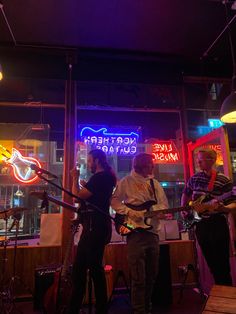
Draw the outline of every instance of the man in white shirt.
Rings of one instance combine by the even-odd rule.
[[[129,175],[120,180],[112,197],[111,206],[118,214],[126,215],[127,222],[130,226],[134,226],[135,230],[131,232],[127,235],[128,256],[128,261],[131,277],[131,299],[134,314],[143,314],[151,312],[151,298],[153,288],[158,271],[159,249],[159,241],[158,232],[160,228],[159,219],[163,218],[163,214],[156,215],[147,222],[153,227],[145,229],[144,214],[147,210],[156,211],[168,208],[168,202],[164,192],[157,180],[153,178],[153,166],[152,154],[141,153],[134,157],[133,164],[133,169]],[[129,208],[133,205],[140,205],[148,201],[153,201],[154,205],[141,211]]]

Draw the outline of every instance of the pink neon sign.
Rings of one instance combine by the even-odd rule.
[[[32,170],[30,166],[34,164],[41,168],[41,164],[40,163],[37,159],[30,157],[24,157],[17,149],[13,148],[12,149],[12,154],[9,159],[8,157],[4,158],[4,161],[12,167],[15,178],[19,181],[23,183],[31,183],[37,180],[38,177],[34,170]]]

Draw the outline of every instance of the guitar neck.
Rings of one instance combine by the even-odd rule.
[[[146,213],[145,214],[146,217],[151,217],[149,218],[159,215],[161,213],[166,214],[171,213],[171,214],[183,211],[188,211],[192,209],[192,206],[187,205],[187,206],[178,207],[174,208],[163,209],[154,211],[150,211]]]
[[[69,267],[69,259],[73,243],[74,239],[74,236],[77,231],[77,226],[78,225],[72,227],[72,229],[73,229],[70,237],[66,247],[66,252],[62,268],[61,274],[62,278],[66,277],[67,272]]]

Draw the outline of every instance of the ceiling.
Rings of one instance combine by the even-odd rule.
[[[149,60],[174,60],[182,63],[195,64],[202,62],[208,62],[213,63],[214,67],[219,65],[219,69],[224,69],[227,63],[228,72],[219,70],[219,76],[223,74],[230,75],[231,71],[231,61],[228,37],[226,31],[209,52],[208,56],[203,57],[204,53],[226,25],[225,8],[221,1],[215,0],[98,0],[50,0],[44,1],[26,0],[22,1],[14,0],[2,0],[4,15],[1,11],[0,18],[0,43],[3,48],[0,49],[0,57],[19,55],[19,51],[42,50],[47,51],[48,54],[57,56],[69,49],[74,48],[84,56],[98,56],[104,58],[111,58],[119,59],[123,58]],[[233,1],[227,1],[229,20],[236,12],[230,8]],[[235,19],[231,25],[232,35],[236,35]],[[11,28],[7,26],[6,18]]]
[[[228,31],[224,32],[212,47],[207,55],[203,55],[225,27],[226,23],[225,5],[219,0],[87,0],[46,0],[42,1],[28,0],[0,0],[3,6],[0,15],[0,62],[4,70],[6,80],[1,85],[1,101],[11,101],[26,102],[33,100],[41,104],[43,91],[54,98],[49,101],[58,104],[57,96],[64,101],[64,79],[68,77],[66,64],[68,60],[68,55],[73,56],[76,79],[81,81],[108,82],[125,82],[126,92],[130,94],[130,84],[171,84],[175,85],[183,82],[183,76],[210,76],[219,78],[232,76],[232,61],[228,36]],[[0,114],[1,121],[14,122],[24,114],[24,119],[28,118],[32,123],[32,115],[38,121],[42,115],[42,111],[40,107],[36,115],[27,108],[27,114],[21,109],[16,113],[15,108],[11,108],[7,111],[4,106]],[[231,24],[231,32],[236,52],[236,17]],[[233,1],[226,0],[229,20],[235,15],[236,11],[231,9]],[[55,121],[58,127],[63,125],[63,118],[60,122],[54,117],[54,113],[46,112],[45,118],[52,117],[51,121]],[[194,89],[193,95],[199,94],[199,84]],[[193,101],[187,102],[186,107],[193,106]],[[105,94],[111,98],[110,90]],[[97,89],[101,94],[101,87]],[[193,117],[197,116],[196,110]],[[52,78],[57,80],[50,82]]]

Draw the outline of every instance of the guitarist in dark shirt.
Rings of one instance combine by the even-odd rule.
[[[71,302],[69,310],[69,314],[78,314],[81,307],[86,287],[87,270],[90,270],[94,285],[96,302],[96,314],[107,314],[107,292],[105,276],[102,262],[105,245],[110,242],[111,234],[111,221],[109,217],[109,209],[111,196],[116,183],[116,177],[113,171],[107,162],[105,153],[100,150],[96,149],[91,151],[88,155],[87,166],[93,175],[86,184],[80,189],[78,183],[79,173],[75,168],[70,172],[73,177],[73,193],[82,199],[86,200],[92,205],[96,205],[88,208],[90,211],[81,217],[81,221],[83,229],[79,243],[73,269],[73,286]]]
[[[201,149],[197,155],[197,161],[201,171],[196,173],[189,179],[182,195],[181,204],[183,207],[191,200],[196,201],[200,196],[207,195],[211,195],[213,204],[209,204],[209,211],[204,213],[201,220],[196,225],[195,230],[198,242],[211,272],[214,278],[216,284],[223,285],[232,285],[232,281],[230,272],[229,251],[229,244],[230,238],[226,212],[236,209],[236,201],[235,196],[232,195],[232,182],[223,174],[216,171],[213,167],[216,161],[216,151],[209,149]],[[196,210],[201,207],[201,204],[195,204]],[[214,211],[210,211],[212,207]],[[220,198],[224,201],[219,201]]]

